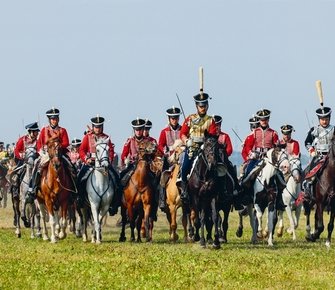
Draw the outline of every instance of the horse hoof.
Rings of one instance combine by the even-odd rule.
[[[236,236],[240,238],[241,236],[242,238],[243,232],[243,228],[239,227],[236,232]]]
[[[221,245],[220,247],[220,243],[215,243],[215,241],[212,245],[213,249],[220,249]]]
[[[305,238],[307,242],[315,242],[315,239],[311,236],[306,236]]]
[[[262,232],[257,232],[257,238],[259,239],[263,239],[263,235]]]
[[[330,241],[328,239],[325,244],[328,249],[330,248]]]
[[[47,236],[43,236],[43,240],[46,241],[50,240],[49,239],[49,237]]]
[[[126,237],[120,237],[119,240],[119,242],[125,242],[126,241]]]
[[[101,244],[102,243],[99,239],[98,241],[97,239],[96,244]]]
[[[219,242],[223,244],[226,244],[227,243],[227,239],[223,238],[219,238]]]
[[[17,236],[17,238],[21,238],[21,233],[18,233]]]

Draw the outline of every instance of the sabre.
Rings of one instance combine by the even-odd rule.
[[[239,139],[242,144],[243,142],[241,138],[240,138],[236,131],[232,128],[231,128],[234,133],[238,139]]]
[[[186,118],[181,102],[177,93],[176,94],[178,101],[179,104],[183,115],[184,117],[185,120]]]

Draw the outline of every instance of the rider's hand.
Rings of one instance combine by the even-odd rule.
[[[188,148],[192,146],[193,144],[193,143],[192,139],[187,139],[186,141],[186,145]]]
[[[87,160],[86,158],[86,163],[87,165],[91,165],[93,163],[93,159],[92,158],[88,158]]]

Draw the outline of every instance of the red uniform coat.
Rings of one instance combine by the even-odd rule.
[[[163,154],[168,153],[169,157],[173,151],[172,147],[175,141],[175,140],[180,139],[180,131],[181,127],[179,124],[178,126],[175,130],[169,125],[161,131],[158,143],[158,150]]]
[[[81,144],[79,148],[79,155],[81,160],[86,163],[86,160],[93,157],[96,152],[96,144],[95,137],[102,138],[100,137],[106,138],[110,137],[106,134],[102,133],[98,135],[93,134],[95,133],[89,132],[84,136]],[[110,162],[112,162],[114,158],[114,146],[110,139],[108,144],[109,146],[109,156]]]
[[[49,138],[55,135],[59,132],[60,145],[65,151],[69,145],[69,141],[68,134],[66,129],[58,126],[54,129],[53,129],[49,126],[45,126],[47,127],[43,127],[40,133],[39,137],[37,141],[37,152],[38,152],[46,146]]]
[[[14,153],[15,158],[22,160],[24,159],[25,155],[26,147],[32,147],[34,146],[36,148],[37,141],[36,140],[32,140],[30,136],[29,135],[25,135],[21,137],[20,137],[17,142],[15,146]]]
[[[231,140],[228,134],[221,131],[220,131],[218,139],[218,143],[221,145],[225,145],[225,147],[226,153],[228,157],[232,154],[233,150],[233,149],[232,145]]]
[[[290,156],[294,155],[295,156],[300,156],[300,147],[298,141],[297,141],[293,139],[288,140],[290,141],[285,142],[284,140],[279,141],[281,142],[279,143],[284,144],[286,143],[286,147],[285,149],[288,155]]]
[[[268,149],[272,148],[279,143],[279,138],[277,132],[270,128],[263,129],[262,127],[259,127],[254,129],[254,130],[251,134],[247,136],[243,145],[242,154],[243,159],[245,160],[249,157],[248,156],[252,150],[258,151],[262,151],[264,149]]]

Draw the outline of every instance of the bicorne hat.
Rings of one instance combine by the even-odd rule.
[[[208,104],[209,95],[206,93],[200,93],[198,94],[193,97],[197,105],[204,105]]]
[[[39,127],[37,122],[36,122],[29,124],[25,126],[25,129],[28,131],[39,131]]]
[[[0,141],[0,147],[3,147],[4,146],[4,142]]]
[[[146,121],[143,119],[138,118],[134,120],[131,123],[132,127],[135,129],[144,129],[144,128]]]
[[[92,125],[97,127],[102,126],[105,120],[104,118],[98,115],[95,117],[91,118],[91,121]]]
[[[71,145],[74,146],[78,146],[82,144],[80,143],[82,143],[80,139],[75,138],[71,141]]]
[[[262,109],[258,111],[257,110],[256,117],[259,118],[260,120],[263,119],[269,119],[270,117],[271,111],[267,109]]]
[[[181,110],[178,108],[173,106],[173,107],[166,110],[166,113],[168,117],[179,117],[181,114]]]
[[[145,122],[145,126],[144,126],[146,130],[150,130],[152,127],[152,122],[150,120],[146,119]]]
[[[284,124],[286,125],[283,125],[279,128],[281,128],[281,132],[285,135],[291,134],[294,129],[292,125]]]
[[[215,122],[215,124],[220,124],[222,121],[222,117],[218,115],[214,115],[213,118]]]
[[[316,110],[317,117],[318,116],[320,118],[324,118],[330,116],[332,111],[331,108],[327,107],[322,107]]]
[[[46,116],[49,118],[58,117],[60,112],[57,108],[52,108],[46,112]]]

